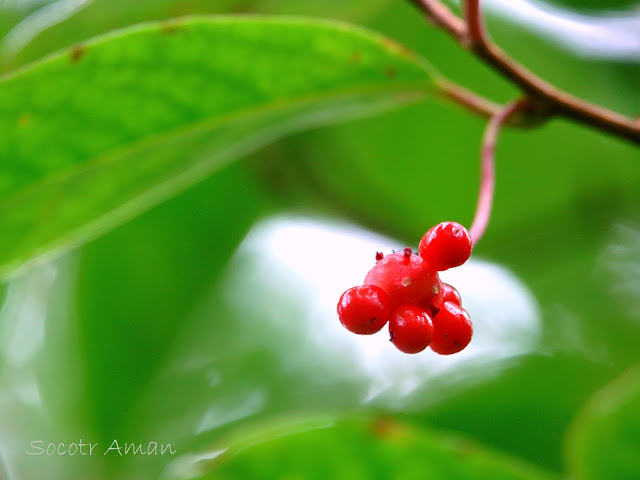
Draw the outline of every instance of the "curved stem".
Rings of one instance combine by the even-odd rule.
[[[475,213],[473,221],[469,231],[474,246],[481,239],[485,231],[489,221],[492,208],[495,185],[495,148],[501,127],[508,121],[509,117],[526,105],[530,101],[527,99],[522,99],[508,104],[497,112],[489,121],[485,130],[482,143],[481,158],[481,176],[479,194]]]

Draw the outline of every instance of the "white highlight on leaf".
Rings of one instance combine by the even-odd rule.
[[[197,435],[202,433],[250,416],[260,411],[263,407],[266,400],[266,396],[264,392],[257,390],[246,394],[238,395],[238,397],[234,398],[222,405],[213,406],[206,411],[200,423],[195,432]]]
[[[589,58],[612,59],[631,61],[637,64],[640,60],[640,7],[623,11],[610,11],[591,14],[574,11],[537,0],[487,0],[482,4],[489,14],[518,24],[551,40],[577,55]]]
[[[78,425],[61,422],[70,411],[64,411],[63,401],[75,406],[84,387],[76,382],[83,377],[78,372],[73,340],[75,335],[70,332],[68,318],[72,287],[71,272],[67,262],[62,260],[53,265],[41,265],[9,283],[0,314],[0,454],[5,470],[19,478],[80,478],[86,475],[88,464],[67,463],[62,457],[49,458],[45,465],[35,462],[24,453],[31,440],[77,438],[87,432],[77,431]],[[51,378],[52,359],[55,359],[55,379]]]
[[[56,269],[50,265],[46,265],[30,274],[15,281],[10,284],[5,301],[0,312],[0,355],[15,368],[29,361],[40,348],[44,337],[44,323],[47,311],[49,293],[56,275]]]
[[[612,290],[615,296],[620,300],[620,304],[627,310],[630,318],[640,319],[640,226],[627,223],[617,224],[614,229],[609,242],[600,256],[599,261],[600,272],[604,274],[603,287]]]
[[[14,56],[28,44],[38,35],[49,28],[66,20],[89,4],[94,0],[58,0],[54,2],[44,6],[29,15],[8,32],[4,38],[1,45],[1,51],[2,57],[6,59]]]
[[[163,479],[179,479],[184,480],[198,477],[203,475],[205,471],[201,465],[202,463],[214,460],[227,451],[227,448],[209,450],[194,454],[186,454],[171,462],[166,468],[161,477]]]

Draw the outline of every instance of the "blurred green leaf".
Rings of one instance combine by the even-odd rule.
[[[4,234],[0,243],[0,273],[5,274],[26,262],[91,237],[133,216],[202,178],[229,160],[296,129],[327,123],[422,99],[432,82],[422,61],[393,42],[358,28],[330,22],[299,19],[239,18],[193,18],[175,23],[146,25],[98,39],[48,59],[1,81],[0,157],[6,159],[0,168],[0,227]]]
[[[599,480],[607,478],[619,480],[634,480],[640,478],[640,415],[640,365],[636,365],[593,396],[576,420],[568,438],[567,448],[569,465],[576,480]]]
[[[542,480],[556,477],[537,468],[495,452],[484,449],[462,438],[418,429],[396,421],[385,419],[363,420],[338,420],[326,419],[280,425],[271,425],[260,431],[249,432],[243,437],[235,438],[230,445],[221,444],[208,453],[220,452],[213,460],[207,460],[205,455],[185,458],[175,463],[175,473],[208,479],[288,478],[295,479],[387,479],[474,480],[486,479],[499,480]]]

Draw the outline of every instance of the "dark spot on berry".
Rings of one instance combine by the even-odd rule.
[[[458,347],[460,346],[458,341],[456,340],[454,340],[453,343],[456,348],[460,348]]]
[[[392,331],[390,331],[390,336],[389,341],[392,342],[393,342],[394,335]]]
[[[371,323],[375,321],[376,319],[376,317],[374,317],[367,322],[370,323]]]
[[[404,256],[407,258],[411,256],[412,254],[412,249],[408,247],[403,248]]]
[[[392,67],[387,67],[384,72],[386,76],[390,79],[394,79],[395,78],[397,74],[396,70]]]
[[[86,53],[86,49],[84,46],[80,45],[75,45],[77,46],[72,47],[70,53],[70,58],[71,62],[75,63],[79,61],[84,55]]]

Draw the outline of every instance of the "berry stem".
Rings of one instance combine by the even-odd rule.
[[[474,217],[469,233],[474,246],[481,239],[485,231],[489,221],[492,208],[495,185],[495,148],[501,127],[506,123],[511,116],[529,103],[529,100],[526,98],[509,103],[492,116],[485,130],[482,143],[481,158],[481,179],[477,205]]]

